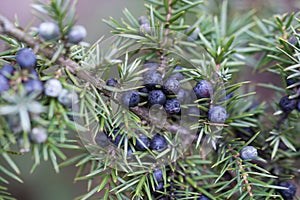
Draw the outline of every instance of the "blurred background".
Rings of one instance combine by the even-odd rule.
[[[16,161],[22,172],[21,177],[24,181],[23,185],[11,180],[9,187],[10,192],[19,200],[69,200],[73,199],[86,191],[86,184],[83,182],[74,183],[73,177],[75,177],[76,167],[62,168],[59,174],[55,173],[50,162],[44,162],[35,170],[33,174],[29,174],[32,164],[32,159],[29,153],[22,156],[12,156]],[[91,44],[97,41],[103,34],[106,38],[110,36],[110,28],[101,19],[108,19],[110,16],[118,20],[123,17],[122,12],[126,7],[137,17],[145,14],[146,10],[143,6],[144,0],[84,0],[78,0],[77,9],[78,20],[77,24],[81,24],[85,26],[88,32],[88,38],[85,40]],[[230,0],[233,10],[246,11],[255,9],[260,16],[269,17],[275,13],[281,14],[286,12],[290,12],[299,10],[299,1],[291,0],[242,0]],[[33,16],[31,6],[32,0],[13,0],[7,1],[1,0],[0,13],[13,21],[16,17],[19,21],[22,28],[32,24],[37,25],[41,22]],[[261,82],[272,81],[271,77],[266,79],[265,75],[261,76],[255,75],[254,80]],[[216,0],[212,1],[204,0],[205,3],[210,3],[210,9],[215,9],[215,4],[222,0]],[[268,91],[262,91],[263,95],[268,96]],[[247,79],[252,79],[248,74]],[[279,84],[275,82],[273,84]]]

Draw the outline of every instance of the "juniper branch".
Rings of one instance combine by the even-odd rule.
[[[19,41],[24,43],[35,50],[38,53],[43,54],[47,59],[52,59],[53,55],[56,53],[54,49],[47,47],[40,48],[42,45],[42,41],[39,40],[32,37],[22,30],[16,27],[12,22],[2,15],[0,13],[0,33],[4,34],[8,36],[16,39]],[[92,84],[98,89],[100,93],[107,97],[111,98],[112,96],[111,92],[105,89],[103,86],[105,83],[105,81],[101,79],[95,79],[89,72],[83,71],[80,65],[74,61],[70,59],[66,58],[62,55],[60,55],[55,62],[56,63],[62,66],[65,66],[69,71],[80,79]],[[178,125],[173,124],[166,122],[162,128],[172,133],[180,133],[186,135],[188,135],[190,131],[185,128]],[[148,110],[145,108],[135,107],[130,110],[142,119],[147,121],[147,122],[151,123]]]

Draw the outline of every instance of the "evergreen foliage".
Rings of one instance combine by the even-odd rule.
[[[64,166],[72,165],[79,168],[74,181],[87,181],[87,192],[77,199],[99,198],[104,199],[216,199],[290,199],[299,184],[300,129],[299,124],[300,112],[300,56],[299,13],[277,15],[263,20],[252,11],[232,15],[231,5],[229,0],[217,1],[215,10],[210,9],[212,2],[197,0],[145,0],[146,14],[136,18],[128,9],[124,9],[124,19],[119,20],[112,18],[103,21],[111,28],[113,36],[107,39],[101,38],[91,45],[82,41],[86,34],[84,27],[76,25],[75,0],[51,0],[50,3],[36,2],[32,6],[37,17],[45,23],[55,24],[55,33],[47,33],[47,27],[43,29],[44,35],[36,31],[20,29],[0,14],[0,38],[7,45],[0,55],[0,149],[2,160],[0,164],[0,199],[15,199],[7,190],[10,181],[22,182],[19,168],[10,155],[31,154],[33,159],[32,172],[43,161],[50,160],[57,173]],[[257,85],[272,89],[275,97],[270,103],[259,102],[253,82],[239,79],[240,73],[248,69],[256,73],[271,73],[282,81],[279,86],[263,83]],[[24,60],[19,53],[25,50],[35,54],[34,59]],[[75,151],[74,157],[67,157],[65,150]],[[75,33],[70,34],[74,27],[81,28]],[[287,191],[283,183],[287,183],[291,191]]]

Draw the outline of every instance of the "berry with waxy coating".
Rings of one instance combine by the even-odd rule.
[[[42,127],[36,127],[32,129],[29,135],[31,140],[34,142],[39,144],[45,142],[47,140],[48,134],[46,129]]]
[[[43,84],[40,80],[36,79],[31,79],[31,78],[27,80],[23,85],[27,93],[33,93],[33,92],[38,94],[42,92],[44,88],[43,85]]]
[[[112,144],[113,143],[116,146],[123,146],[124,144],[124,137],[126,136],[122,136],[124,135],[120,133],[120,128],[115,128],[113,129],[111,135],[110,133],[106,134],[108,135],[108,138]]]
[[[153,171],[153,176],[157,182],[159,182],[163,181],[163,174],[161,169],[156,169],[158,170]]]
[[[151,90],[156,88],[161,85],[163,81],[162,80],[162,75],[158,72],[151,71],[147,73],[144,76],[144,83],[147,88]]]
[[[16,55],[16,61],[20,66],[22,68],[30,68],[35,66],[36,64],[36,56],[32,50],[33,49],[28,48],[24,48],[20,50],[19,50]]]
[[[285,200],[293,200],[294,195],[295,196],[297,188],[292,182],[288,181],[284,181],[279,184],[279,186],[287,188],[288,189],[280,190],[279,191],[279,192],[284,199]]]
[[[240,152],[240,157],[244,160],[249,160],[256,159],[258,155],[257,149],[255,147],[251,146],[245,146]]]
[[[150,145],[150,141],[149,138],[144,135],[140,135],[138,139],[137,137],[136,143],[136,147],[135,145],[136,150],[142,151],[146,151],[147,149],[147,147],[148,149]]]
[[[0,74],[6,76],[4,77],[8,77],[12,75],[14,74],[12,73],[16,70],[15,69],[12,65],[4,65],[0,70]]]
[[[84,26],[78,25],[76,25],[72,27],[69,32],[67,38],[68,42],[73,44],[77,44],[85,39],[87,35],[87,32]]]
[[[117,86],[118,83],[116,79],[112,78],[111,78],[106,81],[106,85],[109,86],[113,87]]]
[[[107,135],[105,134],[106,133],[98,132],[94,139],[95,139],[96,144],[102,147],[105,147],[109,145],[109,141]]]
[[[59,38],[60,34],[60,30],[57,24],[53,22],[44,22],[40,24],[39,27],[38,31],[40,36],[45,40],[47,41],[49,40],[53,40]]]
[[[179,81],[183,80],[184,79],[184,75],[180,72],[177,72],[183,69],[182,68],[182,67],[178,65],[174,68],[174,69],[172,73],[169,78],[175,79]]]
[[[159,68],[159,64],[156,62],[146,61],[148,62],[145,62],[143,66],[146,70],[147,68],[147,73],[152,72],[150,71],[154,72]]]
[[[0,94],[1,94],[10,89],[9,80],[4,76],[0,74]]]
[[[297,100],[293,99],[289,99],[289,96],[285,96],[281,98],[279,102],[279,106],[282,111],[286,112],[290,112],[296,108],[297,104]]]
[[[213,107],[209,110],[208,117],[211,122],[216,123],[224,123],[226,121],[227,117],[227,113],[226,109],[221,106],[217,106]]]
[[[144,24],[148,24],[146,23],[150,24],[149,20],[147,16],[141,16],[138,18],[138,22],[140,25]]]
[[[176,98],[172,98],[174,99],[170,99],[166,100],[164,107],[167,113],[170,114],[176,114],[180,113],[181,109],[179,100]]]
[[[58,101],[63,105],[67,107],[71,107],[72,105],[77,103],[78,101],[78,96],[76,92],[72,90],[62,89],[62,90],[58,97]]]
[[[143,36],[146,34],[144,33],[149,34],[151,33],[151,28],[149,23],[143,23],[145,24],[141,24],[140,27],[140,34]]]
[[[166,100],[166,95],[162,92],[164,91],[158,90],[153,90],[149,92],[148,97],[148,104],[151,106],[156,104],[163,105],[165,104]]]
[[[167,79],[163,85],[163,89],[164,93],[168,95],[177,94],[180,89],[180,82],[176,79]]]
[[[150,143],[150,149],[152,150],[159,151],[163,151],[166,147],[167,149],[167,141],[164,136],[157,134],[152,138],[152,139]]]
[[[58,97],[60,94],[63,88],[61,82],[57,79],[53,79],[55,78],[47,80],[45,84],[44,85],[44,91],[45,95],[49,96],[50,97]]]
[[[155,183],[155,191],[163,191],[164,187],[164,182],[160,181],[162,182],[158,182],[156,185]]]
[[[125,92],[122,97],[122,102],[125,106],[129,107],[133,107],[137,106],[140,101],[140,96],[138,92],[136,91],[127,91],[129,92]]]
[[[293,35],[291,35],[288,40],[289,43],[293,45],[296,45],[298,41],[297,42],[297,38]]]
[[[198,99],[203,98],[207,98],[211,97],[212,93],[213,93],[213,89],[212,85],[209,81],[205,80],[200,80],[202,81],[199,81],[193,89],[193,90],[195,94]]]

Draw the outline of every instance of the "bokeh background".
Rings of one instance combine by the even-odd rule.
[[[18,200],[69,200],[73,199],[86,191],[86,184],[83,182],[74,183],[74,178],[76,171],[76,167],[70,167],[61,169],[60,173],[56,174],[53,169],[50,162],[44,162],[31,174],[29,173],[32,165],[32,159],[30,153],[23,156],[12,156],[20,167],[22,172],[21,176],[25,184],[20,184],[12,180],[9,186],[10,191]],[[77,24],[81,24],[85,26],[88,32],[88,37],[86,41],[92,44],[99,39],[103,34],[106,38],[111,35],[109,27],[101,19],[107,19],[111,16],[118,20],[123,16],[122,11],[127,8],[137,17],[145,14],[146,10],[143,6],[144,0],[78,0],[77,9],[78,20]],[[276,13],[280,14],[300,10],[299,1],[291,0],[229,0],[233,8],[233,12],[240,10],[247,11],[255,8],[259,16],[269,17]],[[1,0],[0,13],[6,16],[11,20],[18,19],[21,27],[25,27],[30,24],[37,25],[41,22],[32,14],[32,0]],[[247,71],[247,79],[253,79],[254,82],[272,82],[277,85],[280,84],[270,76],[265,74],[261,76],[257,75],[250,77]],[[204,0],[204,2],[211,4],[210,9],[215,9],[215,5],[221,0]],[[271,92],[264,89],[260,89],[260,94],[266,94],[261,98],[270,97]]]

